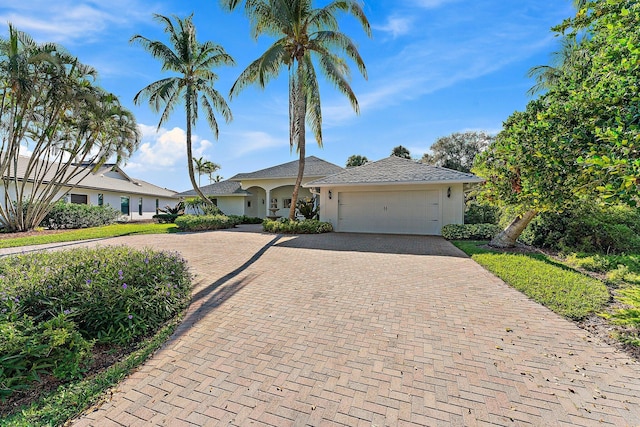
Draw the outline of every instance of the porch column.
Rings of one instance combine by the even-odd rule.
[[[271,189],[267,188],[265,188],[266,195],[265,204],[265,218],[271,215],[269,210],[271,201],[271,196],[270,198],[271,193]]]

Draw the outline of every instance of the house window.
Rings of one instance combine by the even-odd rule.
[[[211,201],[212,201],[214,205],[218,206],[218,203],[217,198],[212,198]]]
[[[98,206],[103,206],[104,204],[104,195],[101,193],[99,193],[98,196]]]
[[[251,206],[251,201],[249,201],[251,200],[247,201],[247,207],[250,208]]]
[[[129,201],[130,201],[129,197],[127,197],[123,196],[122,198],[121,196],[121,213],[124,215],[129,215],[130,213]]]
[[[159,199],[155,199],[155,213],[158,214],[159,212]]]
[[[88,199],[87,195],[71,194],[70,196],[70,200],[72,204],[88,204]]]
[[[291,208],[292,199],[290,198],[287,198],[283,199],[283,208]]]
[[[143,199],[141,196],[139,199],[138,208],[138,212],[141,217],[143,213]]]

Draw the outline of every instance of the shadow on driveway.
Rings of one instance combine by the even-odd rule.
[[[439,236],[403,235],[372,234],[358,233],[333,233],[328,233],[312,235],[295,235],[281,241],[276,246],[282,247],[336,251],[367,252],[377,253],[440,256],[467,258],[467,255],[445,239]]]

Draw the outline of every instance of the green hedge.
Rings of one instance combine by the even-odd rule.
[[[127,345],[156,330],[184,309],[189,303],[191,284],[185,261],[176,253],[157,252],[149,250],[139,251],[124,247],[109,247],[96,249],[77,249],[66,251],[11,256],[0,259],[0,398],[29,387],[42,375],[51,375],[64,380],[80,377],[90,362],[90,351],[95,342],[116,345]]]
[[[442,227],[442,236],[449,240],[486,240],[491,239],[502,230],[501,227],[495,224],[449,224]]]
[[[311,219],[307,219],[299,221],[286,219],[274,220],[265,219],[262,223],[264,231],[272,233],[291,234],[319,234],[333,231],[333,226],[329,223]]]
[[[109,206],[94,206],[82,204],[65,203],[64,201],[59,201],[54,204],[50,211],[40,225],[46,227],[53,229],[74,229],[94,227],[108,225],[113,223],[121,216],[121,212]]]
[[[162,224],[175,223],[176,218],[177,218],[182,214],[173,214],[166,213],[162,214],[154,214],[152,218],[158,223]]]
[[[176,218],[175,223],[180,230],[181,231],[200,231],[224,229],[233,228],[237,223],[235,219],[224,215],[184,215]]]
[[[251,217],[244,215],[240,216],[236,215],[228,215],[229,218],[233,219],[236,223],[237,224],[261,224],[263,221],[263,219],[258,217]]]

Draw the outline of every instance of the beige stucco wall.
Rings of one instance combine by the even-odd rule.
[[[322,187],[320,193],[320,220],[329,222],[333,225],[335,230],[338,231],[338,208],[339,192],[369,192],[392,191],[423,190],[438,190],[440,194],[440,208],[441,216],[440,221],[443,226],[449,224],[462,224],[464,220],[464,199],[463,184],[427,184],[405,185],[382,185],[370,186],[368,185],[356,186]],[[447,189],[451,187],[451,197],[447,197]],[[332,194],[332,198],[329,200],[329,190]]]

